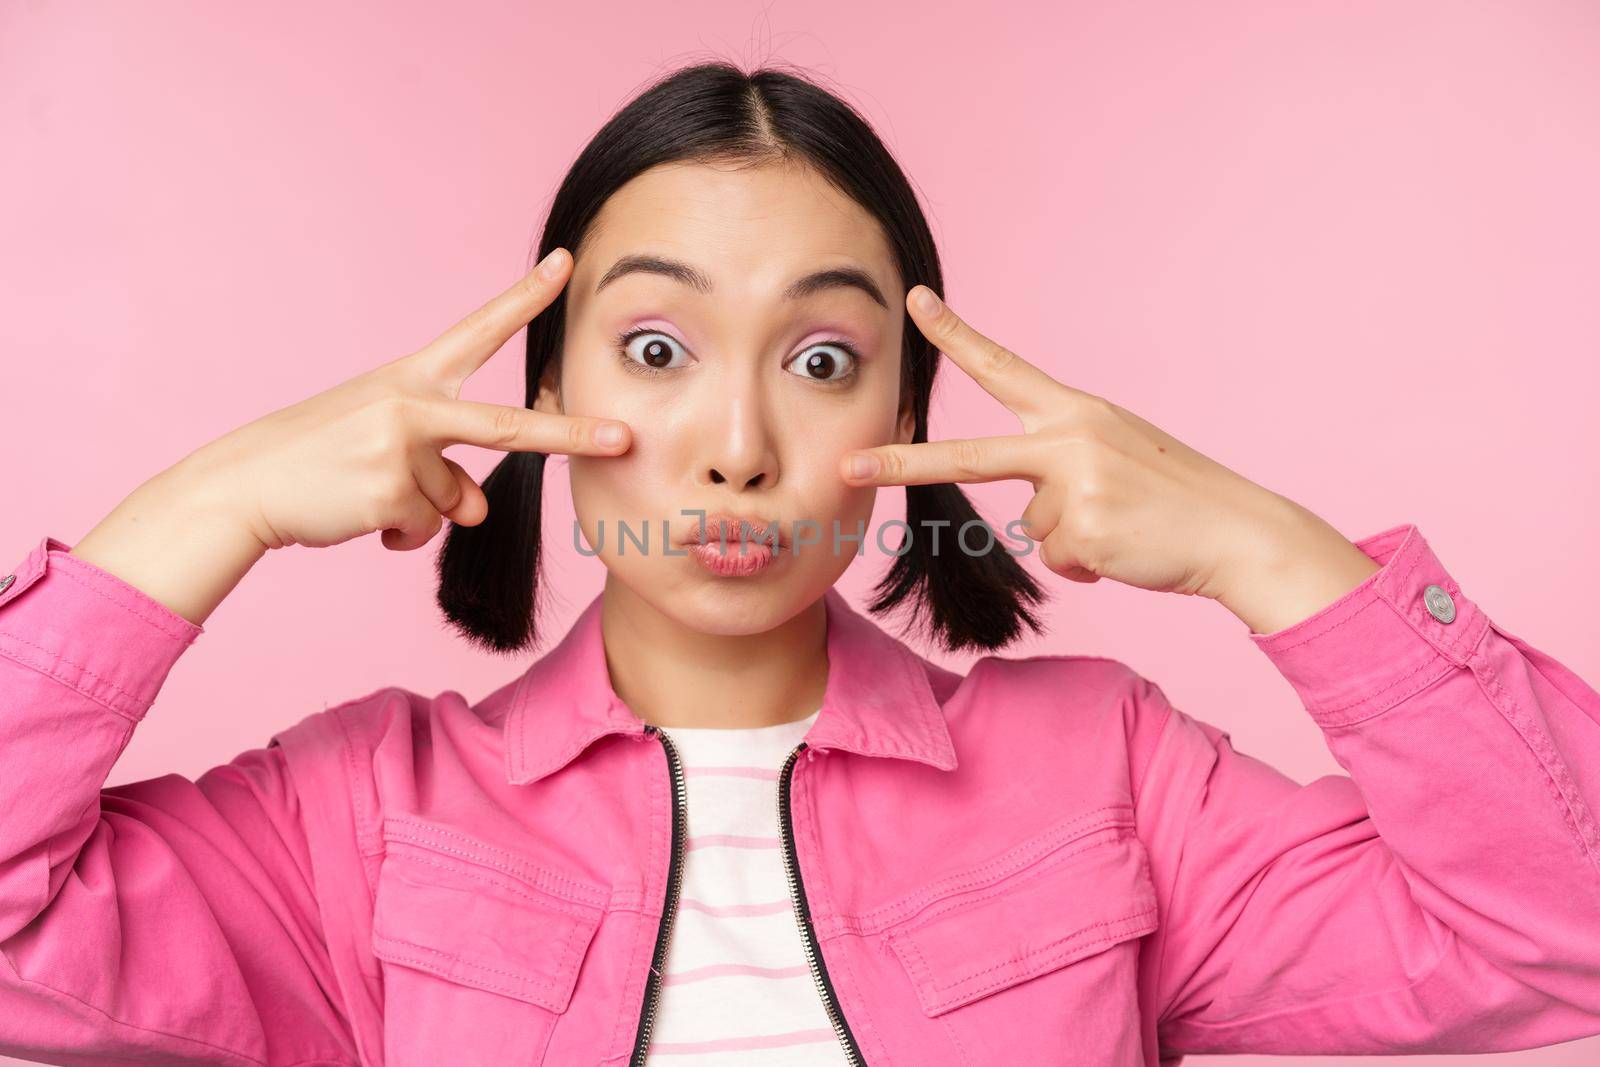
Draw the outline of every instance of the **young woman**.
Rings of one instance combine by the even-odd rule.
[[[0,589],[0,1052],[82,1063],[142,1058],[221,1064],[1173,1064],[1186,1052],[1364,1053],[1519,1049],[1600,1033],[1600,693],[1484,615],[1409,523],[1351,543],[1308,510],[1207,459],[1119,405],[1059,382],[945,308],[937,251],[905,177],[861,117],[801,77],[707,64],[664,78],[609,121],[578,158],[552,205],[537,269],[424,348],[231,432],[142,484],[75,546],[46,536]],[[422,548],[448,519],[438,600],[464,637],[496,651],[535,646],[544,467],[566,454],[581,538],[606,567],[606,585],[553,647],[480,703],[388,687],[307,717],[193,782],[174,775],[107,789],[104,778],[207,616],[268,549],[334,545],[374,530],[391,550]],[[1052,575],[1214,598],[1286,676],[1348,774],[1301,785],[1245,754],[1120,661],[1083,655],[986,656],[963,675],[925,659],[831,588],[856,555],[892,556],[871,613],[904,606],[942,648],[997,651],[1031,627],[1041,591],[1015,556],[1035,547]],[[940,351],[1019,418],[1015,435],[930,443],[929,402]],[[461,383],[527,324],[527,406],[460,401]],[[1026,478],[1036,493],[1015,526],[983,525],[959,483]],[[888,535],[865,527],[878,485],[905,485],[906,520]],[[455,442],[507,453],[481,487],[440,450]]]

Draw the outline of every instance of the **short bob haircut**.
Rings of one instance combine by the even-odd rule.
[[[903,279],[915,279],[943,295],[942,270],[931,232],[904,173],[862,115],[837,96],[800,75],[765,67],[749,74],[721,61],[684,67],[655,81],[608,120],[573,163],[554,197],[539,244],[538,259],[560,246],[577,253],[602,204],[628,181],[654,166],[682,161],[755,166],[798,160],[809,165],[880,221]],[[1041,633],[1040,623],[1028,608],[1042,597],[1038,585],[997,537],[975,527],[956,543],[965,523],[982,520],[958,484],[905,486],[907,534],[868,608],[879,614],[910,600],[910,626],[950,650],[994,650],[1015,640],[1024,626]],[[508,452],[483,483],[489,514],[478,526],[450,524],[437,558],[438,602],[449,622],[474,644],[491,651],[515,651],[537,645],[536,616],[541,570],[541,496],[547,454],[530,451]],[[909,397],[915,420],[914,442],[927,441],[927,414],[940,354],[907,316],[901,360],[902,411]],[[526,330],[526,405],[531,407],[547,374],[559,380],[566,307],[564,291]]]

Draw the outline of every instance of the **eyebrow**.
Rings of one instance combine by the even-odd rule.
[[[615,262],[596,285],[595,292],[624,275],[635,273],[655,274],[674,279],[704,294],[713,294],[714,287],[709,277],[689,264],[655,255],[635,254],[624,256]],[[861,290],[877,303],[887,309],[888,304],[880,289],[867,272],[855,267],[840,267],[821,270],[807,274],[793,281],[781,294],[785,300],[796,300],[824,291],[841,288],[853,288]]]

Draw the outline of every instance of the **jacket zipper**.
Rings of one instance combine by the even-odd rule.
[[[687,811],[684,780],[681,764],[675,748],[665,732],[652,724],[646,724],[645,731],[659,737],[667,758],[673,801],[673,822],[671,850],[666,895],[658,931],[633,1051],[630,1061],[631,1067],[641,1067],[645,1062],[658,1002],[672,924],[678,905],[681,889],[683,853],[687,830]]]
[[[822,958],[803,888],[793,836],[790,790],[797,758],[809,745],[802,741],[790,753],[782,769],[778,794],[780,835],[788,887],[814,982],[849,1063],[856,1067],[866,1067],[864,1059],[843,1014]],[[683,851],[687,830],[687,812],[684,778],[676,749],[664,731],[648,723],[644,730],[659,737],[666,753],[673,799],[673,832],[666,895],[631,1061],[632,1067],[644,1066],[658,1002],[671,931],[681,892]]]
[[[778,794],[780,836],[787,879],[796,918],[803,936],[805,951],[814,981],[848,1061],[854,1067],[865,1067],[865,1061],[846,1021],[824,964],[813,925],[799,870],[797,852],[793,839],[790,793],[793,773],[797,758],[809,745],[802,740],[789,755],[782,769]]]

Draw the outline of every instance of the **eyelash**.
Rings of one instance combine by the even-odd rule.
[[[661,331],[648,328],[637,328],[619,333],[614,340],[617,355],[626,371],[645,376],[654,376],[675,368],[654,368],[635,360],[628,354],[627,346],[636,337],[650,334],[671,337]],[[843,387],[853,383],[859,374],[862,355],[855,345],[841,338],[821,338],[806,347],[810,348],[825,345],[843,349],[851,358],[851,369],[844,377],[833,379],[807,379],[823,386]]]

